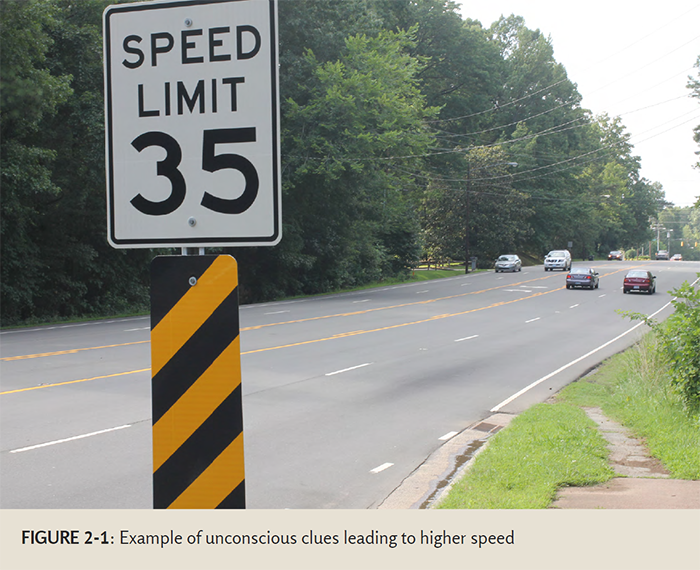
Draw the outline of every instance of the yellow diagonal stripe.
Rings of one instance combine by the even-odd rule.
[[[221,403],[239,386],[241,381],[240,360],[240,341],[238,336],[199,378],[156,423],[153,427],[153,471],[155,472],[202,424]]]
[[[155,376],[158,372],[199,328],[232,291],[237,285],[237,274],[235,260],[228,256],[218,256],[212,264],[196,283],[168,313],[151,332],[152,352],[152,375]],[[235,277],[232,281],[230,271],[234,272]]]
[[[232,442],[202,474],[167,508],[174,509],[214,509],[245,479],[244,470],[244,458],[243,433]]]

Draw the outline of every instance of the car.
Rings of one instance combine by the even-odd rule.
[[[595,289],[599,287],[599,274],[594,269],[586,267],[575,267],[570,270],[566,277],[566,288],[570,289],[578,287],[584,288]]]
[[[522,263],[520,259],[517,255],[511,254],[507,254],[499,256],[495,263],[495,272],[514,271],[521,271]]]
[[[656,289],[656,278],[650,271],[637,269],[635,270],[631,270],[625,275],[623,283],[623,293],[628,293],[632,291],[641,292],[645,292],[649,294],[655,293]]]
[[[656,260],[668,260],[669,258],[669,252],[666,250],[658,250],[656,254]]]
[[[608,256],[608,260],[617,260],[624,261],[625,257],[623,252],[618,250],[615,250],[610,252]]]
[[[563,271],[569,271],[571,268],[572,261],[570,253],[568,250],[553,250],[548,253],[544,261],[544,271],[551,271],[555,269],[560,269]]]
[[[674,254],[671,258],[672,261],[682,261],[683,259],[682,255],[680,254]]]

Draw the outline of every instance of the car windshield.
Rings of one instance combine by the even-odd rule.
[[[613,255],[618,255],[622,252],[618,251],[611,251],[610,254]]]
[[[513,261],[515,260],[515,256],[511,255],[503,255],[498,258],[498,261]]]
[[[563,257],[565,256],[565,252],[563,251],[551,251],[548,256],[551,257]]]
[[[632,278],[646,278],[649,276],[648,275],[646,271],[642,271],[636,270],[638,271],[632,271],[628,272],[627,277]]]

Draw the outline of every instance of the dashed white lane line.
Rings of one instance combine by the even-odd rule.
[[[453,342],[459,342],[472,339],[475,338],[476,338],[480,335],[471,335],[471,336],[458,339],[457,339]]]
[[[536,317],[538,318],[535,318],[525,321],[525,323],[529,323],[534,322],[540,320],[540,317]]]
[[[11,453],[17,453],[31,450],[54,445],[67,442],[85,438],[131,427],[131,424],[125,425],[80,435],[35,445],[8,451]]]
[[[277,311],[264,313],[264,315],[273,315],[287,313],[291,312],[288,310],[280,310],[282,311]]]
[[[362,303],[368,302],[370,300],[368,299],[365,299],[361,300],[353,301],[353,304]]]
[[[385,463],[381,465],[371,470],[370,469],[370,473],[376,474],[389,468],[395,464],[392,463]]]
[[[578,307],[581,304],[575,304],[569,307],[571,309]]]
[[[150,330],[150,327],[140,327],[142,328],[138,328],[128,329],[124,330],[124,332],[133,332],[137,331]]]
[[[339,370],[332,372],[326,373],[325,376],[331,376],[342,373],[357,369],[371,365],[373,363],[366,363],[359,365],[340,370]]]
[[[439,438],[439,440],[444,441],[446,441],[457,435],[458,432],[454,431],[452,431],[448,433]]]
[[[644,325],[644,322],[640,322],[624,332],[612,339],[574,360],[573,360],[547,375],[537,380],[511,396],[490,410],[493,413],[500,411],[499,410],[536,386],[592,355],[612,344],[638,328]],[[670,301],[655,312],[648,318],[653,318],[671,305]],[[691,284],[694,286],[700,279]]]
[[[605,297],[606,295],[607,294],[603,294],[599,295],[599,298]]]
[[[420,291],[416,292],[416,294],[420,294],[427,293],[430,291],[428,290],[422,290],[424,291]]]

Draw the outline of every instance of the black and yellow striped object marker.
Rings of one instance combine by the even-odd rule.
[[[154,508],[210,509],[217,508],[245,508],[245,490],[237,270],[236,260],[229,255],[201,256],[158,256],[151,263],[151,327],[153,446],[153,486]]]

